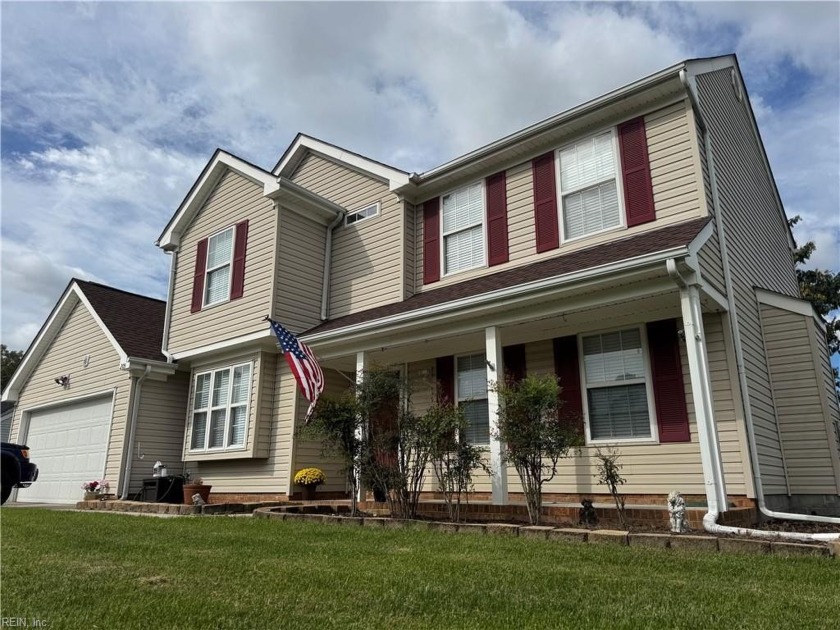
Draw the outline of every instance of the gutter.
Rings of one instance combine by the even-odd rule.
[[[744,414],[750,460],[757,504],[761,514],[769,518],[806,522],[816,522],[840,525],[840,518],[818,516],[774,511],[767,508],[762,483],[745,366],[743,349],[739,332],[738,313],[732,282],[724,224],[721,211],[711,140],[696,98],[687,78],[687,74],[684,70],[680,72],[680,79],[689,94],[689,98],[703,130],[703,149],[706,155],[709,172],[714,218],[716,225],[721,253],[725,288],[729,314],[729,320],[736,360],[736,367]],[[719,512],[715,506],[710,505],[708,513],[703,518],[704,529],[710,533],[729,534],[761,538],[775,538],[805,541],[827,541],[840,540],[840,534],[801,534],[789,532],[769,532],[761,530],[724,526],[717,523]]]
[[[333,232],[345,217],[346,212],[342,210],[338,212],[334,220],[326,229],[326,240],[324,262],[322,290],[321,309],[321,320],[324,321],[328,320],[329,308],[330,276],[332,252],[332,240]]]
[[[147,364],[143,375],[136,378],[134,389],[134,398],[129,419],[130,427],[129,441],[127,445],[127,453],[124,473],[122,481],[123,489],[119,500],[125,500],[128,496],[130,485],[130,478],[133,461],[134,444],[137,422],[137,418],[139,411],[139,404],[143,381],[147,378],[151,371],[151,365]]]
[[[165,315],[161,353],[165,356],[168,363],[174,363],[174,358],[172,354],[168,352],[169,331],[170,329],[175,277],[178,255],[178,249],[171,250],[171,259],[169,279],[168,293],[165,311]]]

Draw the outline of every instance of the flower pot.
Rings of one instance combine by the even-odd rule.
[[[306,501],[310,501],[315,500],[315,496],[318,485],[302,485],[302,499]]]
[[[100,497],[100,493],[96,492],[90,492],[86,491],[84,495],[84,499],[85,501],[89,501],[98,500]]]
[[[198,493],[206,504],[209,502],[209,496],[212,486],[203,484],[185,484],[183,487],[183,502],[187,505],[193,505],[193,495]]]

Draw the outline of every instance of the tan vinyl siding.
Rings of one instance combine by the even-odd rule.
[[[743,354],[749,400],[755,433],[762,482],[766,494],[784,494],[786,490],[784,470],[762,338],[758,306],[753,287],[759,286],[785,295],[799,297],[788,238],[788,229],[777,207],[772,185],[764,166],[760,148],[751,129],[751,124],[745,104],[738,101],[733,90],[729,68],[697,76],[698,93],[712,143],[720,210],[725,229],[732,282]]]
[[[262,318],[270,312],[272,295],[272,278],[275,256],[276,213],[272,202],[263,196],[263,187],[232,171],[228,171],[221,179],[182,237],[175,274],[169,340],[169,352],[177,353],[267,329]],[[249,219],[249,226],[246,256],[244,297],[208,307],[199,312],[191,313],[192,291],[198,241],[245,220]]]
[[[183,470],[182,455],[185,430],[185,417],[188,400],[190,379],[188,372],[177,372],[165,381],[147,379],[140,385],[140,396],[133,452],[127,455],[133,458],[129,492],[133,494],[142,490],[142,480],[151,476],[154,463],[160,461],[167,465],[169,474],[174,475],[181,474]]]
[[[270,446],[264,459],[245,459],[226,461],[202,461],[197,466],[198,471],[207,482],[213,484],[213,492],[238,493],[269,493],[286,494],[289,490],[298,491],[292,482],[293,473],[301,467],[313,465],[323,469],[329,480],[319,491],[343,491],[345,486],[338,462],[333,458],[320,457],[320,447],[310,440],[303,440],[293,435],[294,427],[302,424],[308,404],[299,394],[296,383],[285,360],[278,356],[271,395],[265,394],[264,407],[271,401],[273,409],[268,433]],[[335,371],[326,370],[326,391],[332,393],[339,391],[347,381]]]
[[[533,193],[533,175],[530,161],[508,169],[506,175],[508,211],[509,263],[472,270],[443,278],[429,287],[431,289],[546,258],[561,255],[617,239],[649,231],[702,216],[707,213],[703,191],[697,140],[690,126],[695,124],[688,114],[686,102],[680,101],[647,114],[645,120],[656,216],[656,221],[628,228],[619,228],[561,244],[559,248],[540,254],[536,253]],[[423,287],[423,232],[422,203],[415,212],[416,286]]]
[[[666,494],[676,489],[686,494],[705,494],[705,488],[685,345],[681,344],[682,365],[692,442],[665,444],[622,444],[617,447],[621,454],[622,474],[628,481],[621,490],[633,494]],[[714,401],[714,408],[728,493],[733,496],[746,495],[743,454],[731,384],[731,369],[725,348],[723,324],[720,315],[708,314],[704,320]],[[555,493],[607,493],[606,488],[598,485],[593,457],[597,449],[593,446],[582,447],[580,455],[573,455],[561,461],[557,478],[545,486],[544,491]],[[526,365],[528,374],[554,374],[554,362],[552,340],[544,340],[525,344]],[[434,373],[434,360],[411,364],[409,374],[415,385],[413,400],[419,414],[429,406],[431,398],[426,375]],[[509,492],[521,493],[521,486],[515,469],[511,467],[507,469]],[[491,492],[490,478],[480,472],[475,475],[476,491]],[[434,480],[430,478],[425,489],[433,490]]]
[[[188,462],[203,462],[211,460],[224,460],[248,458],[265,456],[266,445],[263,441],[266,437],[264,425],[270,423],[270,411],[266,416],[266,401],[272,394],[276,355],[272,353],[253,351],[215,360],[211,362],[195,363],[192,367],[190,379],[186,427],[183,443],[183,459]],[[190,450],[191,441],[196,379],[197,374],[238,365],[251,364],[251,378],[248,407],[248,421],[244,448],[206,452]]]
[[[403,280],[404,284],[403,295],[403,299],[410,297],[416,292],[415,282],[416,278],[416,244],[415,239],[416,223],[415,219],[416,215],[416,207],[406,201],[403,210],[403,216],[402,218],[405,229],[404,239],[403,272]]]
[[[326,238],[326,227],[304,217],[297,213],[281,207],[275,302],[274,314],[281,323],[295,333],[301,332],[322,323],[320,317],[322,298],[324,255]]]
[[[41,407],[56,405],[84,397],[114,394],[112,417],[106,462],[106,477],[111,483],[112,488],[119,487],[131,388],[131,378],[127,372],[120,369],[120,356],[87,309],[82,303],[78,303],[73,309],[64,325],[37,366],[21,389],[11,429],[11,441],[26,439],[19,434],[22,414],[36,410]],[[56,384],[53,379],[62,375],[70,375],[70,387],[66,390]],[[86,368],[83,362],[85,355],[91,357]]]
[[[824,375],[817,371],[819,364],[811,353],[803,350],[810,348],[814,331],[813,320],[800,314],[761,304],[761,316],[774,402],[781,434],[791,494],[835,494],[839,492],[835,476],[834,455],[831,443],[834,439],[831,419],[824,416]]]
[[[719,239],[716,225],[713,224],[713,231],[710,237],[700,250],[698,255],[701,271],[704,281],[708,282],[716,289],[720,292],[725,295],[725,281]]]
[[[359,210],[373,203],[380,203],[379,215],[350,225],[341,225],[334,231],[331,271],[330,304],[330,319],[403,299],[403,238],[403,203],[390,191],[386,183],[340,165],[314,154],[308,154],[290,179],[294,182],[350,211]]]

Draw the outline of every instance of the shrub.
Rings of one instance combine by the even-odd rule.
[[[529,375],[518,382],[496,383],[493,387],[499,395],[500,403],[498,418],[498,428],[494,436],[504,444],[503,461],[513,465],[520,479],[524,492],[531,525],[539,525],[542,505],[542,487],[556,477],[558,461],[581,444],[581,437],[575,430],[566,413],[561,421],[560,414],[562,403],[559,398],[561,390],[556,377],[551,375]]]
[[[617,510],[621,526],[626,529],[627,523],[625,505],[625,497],[618,491],[618,486],[623,485],[626,481],[620,474],[623,465],[619,463],[620,453],[618,450],[608,450],[605,454],[599,447],[595,453],[596,465],[599,474],[595,475],[600,485],[607,485],[608,489],[614,500]]]

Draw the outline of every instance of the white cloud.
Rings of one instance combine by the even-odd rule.
[[[840,71],[837,3],[752,3],[537,4],[443,3],[6,3],[2,23],[3,156],[2,217],[3,342],[21,348],[38,327],[72,274],[161,297],[165,294],[169,259],[152,244],[217,145],[270,168],[299,130],[407,170],[426,170],[492,140],[683,59],[737,51],[788,215],[802,214],[797,239],[818,241],[813,264],[837,269],[840,151],[837,82]]]

